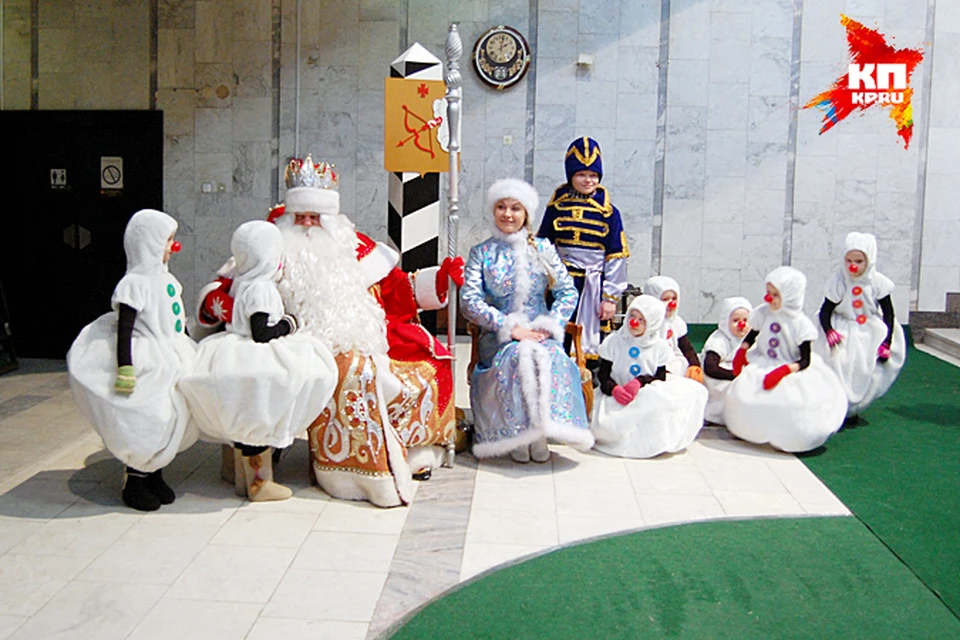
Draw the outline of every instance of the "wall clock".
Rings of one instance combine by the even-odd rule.
[[[515,84],[525,75],[530,63],[530,48],[524,37],[515,29],[508,26],[500,25],[492,28],[479,37],[474,47],[473,58],[474,69],[482,81],[500,91]]]

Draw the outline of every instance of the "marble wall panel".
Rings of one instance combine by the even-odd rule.
[[[157,81],[159,87],[194,87],[194,73],[194,35],[191,29],[158,29],[158,66]]]

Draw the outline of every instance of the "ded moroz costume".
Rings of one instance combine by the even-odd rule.
[[[194,357],[196,346],[184,333],[185,314],[181,298],[182,284],[168,271],[167,258],[180,247],[172,239],[179,225],[171,216],[157,210],[141,210],[131,217],[124,234],[124,248],[127,260],[126,273],[115,288],[111,302],[113,309],[85,327],[76,338],[67,355],[70,385],[79,411],[96,429],[110,453],[126,465],[123,499],[131,507],[148,512],[174,501],[175,495],[162,479],[161,471],[176,455],[196,441],[197,432],[184,399],[175,385]]]
[[[596,366],[597,352],[602,336],[613,330],[610,321],[600,319],[601,302],[608,301],[616,304],[627,287],[626,269],[629,252],[620,212],[612,203],[608,189],[598,184],[591,194],[580,193],[573,185],[573,176],[579,171],[593,171],[602,179],[603,171],[601,151],[597,141],[585,136],[571,143],[564,158],[567,182],[556,189],[548,203],[537,236],[550,240],[571,276],[580,295],[574,321],[583,327],[583,348],[592,366]]]
[[[888,390],[897,377],[906,357],[906,342],[902,327],[896,322],[892,298],[895,283],[876,270],[877,242],[872,234],[853,232],[846,236],[844,258],[858,251],[865,260],[865,264],[850,262],[828,281],[825,288],[825,297],[819,313],[820,330],[815,348],[838,376],[849,403],[848,416],[856,416]]]
[[[271,209],[268,220],[275,223],[283,236],[283,270],[278,286],[286,312],[295,316],[302,332],[321,341],[334,355],[339,377],[330,402],[308,428],[313,471],[320,488],[336,498],[366,500],[383,507],[407,504],[413,495],[412,474],[420,470],[422,478],[441,463],[454,436],[451,355],[419,322],[418,310],[443,308],[449,279],[459,281],[463,262],[447,258],[442,265],[407,274],[398,268],[398,252],[356,231],[353,224],[340,210],[337,176],[332,166],[309,158],[291,161],[288,167],[285,203]],[[220,270],[220,278],[203,290],[199,323],[210,325],[222,320],[220,311],[230,306],[228,292],[235,267],[233,259]]]

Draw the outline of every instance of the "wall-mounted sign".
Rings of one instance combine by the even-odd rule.
[[[68,188],[67,179],[67,169],[50,169],[50,188],[54,190],[64,190]]]
[[[118,190],[123,189],[123,157],[101,157],[101,189],[107,189]]]

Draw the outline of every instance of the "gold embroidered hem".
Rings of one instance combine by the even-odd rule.
[[[328,405],[307,430],[313,469],[320,487],[333,497],[356,500],[368,500],[381,506],[394,506],[408,503],[410,496],[410,471],[406,461],[405,451],[396,431],[379,409],[386,405],[377,377],[377,369],[373,359],[355,352],[335,356],[339,377],[333,397]]]
[[[402,385],[401,391],[389,404],[387,409],[390,421],[404,446],[408,448],[433,445],[445,446],[453,441],[455,433],[455,407],[451,401],[452,380],[447,380],[450,376],[450,366],[439,367],[433,362],[424,360],[418,361],[391,360],[391,369]]]

